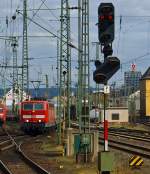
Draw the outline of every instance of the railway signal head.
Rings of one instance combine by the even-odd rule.
[[[98,8],[98,27],[99,41],[101,44],[105,44],[112,43],[114,39],[114,34],[115,30],[114,19],[114,7],[112,3],[101,3]]]
[[[107,57],[107,58],[104,63],[98,64],[99,63],[95,63],[96,67],[96,69],[93,74],[93,80],[98,84],[104,84],[119,70],[120,66],[120,60],[116,57]]]

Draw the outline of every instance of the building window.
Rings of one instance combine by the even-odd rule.
[[[119,120],[119,113],[112,113],[112,120]]]

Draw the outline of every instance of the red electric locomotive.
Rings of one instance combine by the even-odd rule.
[[[5,105],[1,103],[0,104],[0,126],[4,125],[6,121],[6,114],[7,110]]]
[[[53,127],[55,124],[55,111],[54,106],[53,104],[48,102],[49,101],[37,100],[31,100],[29,101],[25,101],[21,103],[21,126],[23,129],[24,130],[28,132],[37,131],[43,132],[44,131],[48,128]]]

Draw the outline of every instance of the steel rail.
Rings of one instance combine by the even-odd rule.
[[[8,143],[12,141],[11,139],[8,139],[0,141],[0,146],[4,144]],[[19,139],[25,136],[26,135],[21,135],[19,136],[15,136],[14,139],[18,140]]]
[[[145,134],[149,134],[150,136],[150,131],[142,130],[133,129],[125,128],[109,128],[109,131],[120,132],[132,133]]]
[[[129,144],[116,141],[113,141],[113,143],[110,139],[109,141],[109,147],[111,147],[115,149],[130,153],[134,154],[139,155],[145,158],[150,159],[150,153],[148,153],[146,152],[148,151],[150,152],[150,149],[149,149],[142,147],[138,147],[138,150],[136,146]],[[103,145],[104,144],[103,142],[99,142],[99,144]]]
[[[148,148],[138,145],[140,146],[130,143],[121,142],[116,140],[111,140],[113,139],[109,138],[109,147],[111,147],[115,149],[130,153],[134,154],[139,155],[145,158],[150,159],[150,148]],[[150,141],[149,138],[143,136],[133,135],[128,135],[128,137],[126,132],[123,136],[123,132],[122,134],[121,132],[122,135],[121,135],[118,133],[108,133],[111,135],[116,135],[121,137],[133,139],[141,141],[149,142]],[[104,142],[103,141],[99,141],[99,144],[104,145]],[[78,127],[78,124],[74,123],[72,124],[76,127]],[[99,140],[104,140],[103,137],[100,137]],[[103,133],[102,128],[99,132]],[[95,128],[93,127],[93,129],[97,129]],[[134,133],[134,129],[133,132],[131,133]],[[135,133],[137,133],[136,130]],[[150,132],[145,132],[148,133]],[[133,137],[134,136],[136,137]]]
[[[122,140],[117,141],[119,140],[114,140],[109,138],[109,141],[113,143],[119,144],[131,147],[137,149],[143,150],[149,152],[150,152],[150,148],[145,147],[143,146],[137,145],[130,143],[120,141]],[[103,139],[101,136],[100,139]]]
[[[150,142],[150,137],[148,137],[145,135],[146,136],[140,135],[134,135],[135,133],[139,133],[143,134],[142,133],[146,134],[150,134],[150,132],[146,131],[135,130],[131,131],[130,129],[125,129],[125,131],[121,131],[120,133],[120,128],[118,129],[114,128],[116,129],[109,128],[109,135],[116,135],[121,137],[134,139],[137,140],[145,141]],[[97,130],[101,133],[103,133],[103,128],[97,128],[96,125],[91,125],[90,129],[95,130]],[[77,123],[73,122],[75,123],[72,123],[72,125],[74,128],[78,128],[79,127]],[[133,135],[129,135],[129,133],[131,134]]]
[[[109,132],[109,135],[115,135],[120,137],[132,139],[146,142],[150,142],[150,137],[142,136],[134,135],[130,135],[123,133],[119,133]],[[102,133],[104,132],[100,131],[98,132]]]
[[[20,144],[18,150],[18,152],[27,164],[34,168],[35,170],[41,174],[52,174],[50,172],[46,170],[35,162],[28,157],[21,149],[22,144]]]
[[[6,133],[12,142],[12,144],[14,144],[16,148],[16,151],[20,156],[26,164],[27,164],[35,171],[39,174],[51,174],[50,172],[46,170],[42,167],[32,160],[23,152],[21,148],[22,144],[19,144],[19,146],[15,140],[15,138],[14,138],[5,130]]]
[[[12,173],[2,161],[0,159],[0,170],[5,174],[12,174]]]

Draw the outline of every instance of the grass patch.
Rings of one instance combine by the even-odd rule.
[[[48,143],[43,143],[41,147],[42,150],[46,152],[55,151],[62,151],[63,147],[64,146],[60,146]]]

